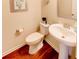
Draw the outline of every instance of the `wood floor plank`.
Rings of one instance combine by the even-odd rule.
[[[49,44],[44,41],[44,46],[35,54],[31,55],[28,53],[29,49],[29,47],[30,46],[26,45],[19,49],[15,51],[4,57],[1,59],[58,59],[58,54]]]

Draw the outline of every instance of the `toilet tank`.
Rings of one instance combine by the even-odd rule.
[[[48,28],[49,30],[49,24],[47,24],[40,22],[40,33],[45,34],[43,35],[47,35],[49,32]]]

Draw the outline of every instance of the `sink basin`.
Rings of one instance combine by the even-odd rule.
[[[57,38],[58,41],[61,42],[66,45],[71,46],[76,46],[76,33],[73,31],[67,28],[64,28],[63,24],[52,24],[51,26],[50,24],[49,30],[50,34],[56,38]]]
[[[76,32],[72,30],[69,28],[69,29],[64,27],[64,25],[62,24],[53,24],[49,26],[49,31],[50,35],[56,38],[59,42],[59,49],[60,47],[59,51],[60,49],[59,54],[59,59],[68,59],[68,47],[72,47],[76,46]]]

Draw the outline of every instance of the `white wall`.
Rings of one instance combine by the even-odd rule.
[[[13,49],[17,46],[19,46],[23,44],[25,44],[25,40],[24,40],[27,35],[32,32],[36,31],[36,30],[39,25],[39,23],[41,19],[41,0],[27,0],[27,6],[28,10],[23,12],[17,12],[11,13],[10,10],[9,0],[3,0],[2,5],[3,9],[2,7],[3,11],[2,10],[3,14],[2,12],[3,22],[3,28],[2,29],[3,31],[2,36],[3,34],[3,38],[2,41],[3,39],[2,43],[3,47],[2,45],[3,56],[10,52],[9,50]],[[20,35],[16,37],[15,34],[15,32],[17,28],[24,28],[24,32]]]

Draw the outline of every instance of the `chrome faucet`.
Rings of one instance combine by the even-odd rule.
[[[68,24],[64,24],[64,27],[70,29],[70,25]]]

